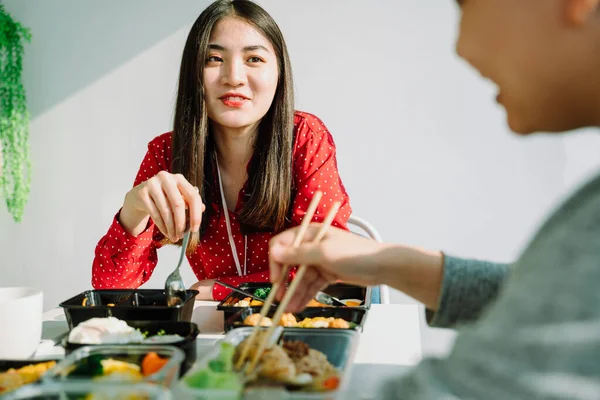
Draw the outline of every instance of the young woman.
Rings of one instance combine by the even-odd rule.
[[[136,288],[149,279],[157,263],[157,249],[168,243],[179,243],[188,227],[193,233],[187,252],[189,263],[199,281],[191,287],[201,291],[197,298],[221,300],[229,291],[214,283],[216,279],[235,285],[249,281],[268,281],[268,240],[278,231],[299,224],[315,191],[322,190],[325,195],[313,220],[321,222],[334,200],[343,204],[333,225],[345,229],[351,210],[347,194],[338,175],[334,141],[325,126],[315,115],[294,111],[293,85],[290,61],[281,31],[268,13],[253,2],[245,0],[221,0],[213,3],[201,13],[189,33],[182,57],[173,131],[159,136],[150,142],[133,187],[128,193],[108,232],[98,243],[92,269],[92,283],[95,288]]]

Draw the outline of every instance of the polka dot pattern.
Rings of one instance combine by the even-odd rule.
[[[293,176],[296,193],[293,203],[291,226],[299,225],[315,191],[322,190],[324,195],[312,221],[322,222],[334,200],[343,203],[332,225],[345,229],[351,210],[347,193],[338,174],[335,145],[331,135],[321,120],[309,113],[295,112],[295,142],[293,154]],[[162,235],[151,221],[143,232],[136,237],[129,235],[119,223],[117,213],[107,233],[97,244],[92,269],[92,286],[98,289],[115,288],[137,288],[148,280],[157,264],[157,253]],[[223,210],[218,193],[212,206],[218,211],[212,214],[208,227],[196,251],[188,257],[189,263],[198,280],[218,279],[235,286],[245,282],[269,282],[268,261],[268,242],[275,233],[267,232],[250,233],[247,239],[247,275],[239,277],[229,243]],[[169,170],[171,155],[171,133],[166,133],[157,137],[149,143],[147,152],[134,183],[134,187],[152,177],[162,170]],[[243,267],[244,253],[244,238],[235,212],[228,211],[230,217],[232,232],[240,261]],[[220,301],[229,294],[228,290],[216,284],[213,289],[213,298]],[[244,189],[241,190],[236,210],[240,208],[244,197]],[[290,272],[290,279],[294,275],[295,269]]]

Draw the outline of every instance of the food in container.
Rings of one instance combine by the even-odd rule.
[[[228,301],[223,303],[224,306],[239,307],[258,307],[263,305],[264,303],[260,301],[247,297],[237,300],[233,297]],[[319,302],[313,299],[312,299],[307,303],[306,307],[329,307],[331,306]]]
[[[169,358],[160,356],[155,352],[147,352],[141,359],[140,363],[129,362],[99,355],[93,355],[84,359],[67,372],[65,376],[72,377],[78,377],[89,378],[95,381],[141,381],[144,377],[149,376],[157,372],[168,363]]]
[[[254,313],[247,316],[243,321],[243,325],[250,326],[256,326],[260,322],[261,326],[271,326],[272,322],[271,318],[267,317],[261,319],[259,313]],[[297,325],[297,319],[293,314],[289,313],[284,313],[281,318],[279,324],[281,326],[287,326],[292,327]]]
[[[351,323],[340,318],[329,317],[327,318],[323,317],[305,318],[299,322],[293,314],[287,313],[281,317],[279,325],[288,327],[311,328],[328,328],[351,329]],[[261,326],[272,326],[272,318],[266,317],[261,320],[260,314],[251,314],[246,317],[243,322],[243,325],[248,326],[256,326],[260,320]]]
[[[235,393],[234,396],[239,396],[243,388],[242,378],[238,373],[234,371],[233,364],[234,356],[236,348],[232,343],[222,342],[218,354],[213,359],[209,360],[205,368],[199,369],[184,377],[183,381],[189,387],[199,389],[214,389],[231,391]]]
[[[257,297],[261,298],[265,300],[267,300],[266,299],[270,293],[271,287],[259,287],[255,289],[253,294]]]
[[[155,346],[141,345],[137,346],[123,345],[105,345],[103,346],[87,346],[79,348],[68,355],[65,359],[60,362],[41,379],[45,381],[56,380],[60,381],[69,380],[84,380],[96,382],[138,382],[145,381],[170,386],[176,381],[179,374],[180,365],[184,358],[183,352],[178,348],[171,346]]]
[[[88,345],[121,344],[127,344],[132,346],[149,345],[171,345],[183,350],[185,354],[185,359],[181,367],[181,374],[185,373],[196,361],[197,351],[196,338],[199,333],[198,326],[194,323],[179,321],[122,321],[112,317],[87,320],[71,330],[69,336],[62,342],[67,354],[81,347]]]
[[[351,329],[351,324],[347,321],[341,318],[327,317],[315,317],[313,318],[306,318],[296,324],[297,327],[304,328],[325,328],[346,329]]]
[[[137,343],[144,341],[144,337],[140,331],[129,326],[126,322],[113,317],[106,318],[93,318],[83,322],[78,325],[71,330],[68,337],[69,342],[80,344],[114,344]]]
[[[165,344],[178,342],[184,339],[182,336],[176,334],[166,335],[163,329],[158,334],[147,337],[147,335],[139,329],[129,326],[126,322],[113,317],[107,318],[93,318],[81,323],[70,331],[68,338],[69,343],[82,344],[118,344],[141,343],[160,343]]]
[[[325,304],[317,301],[318,300],[313,299],[312,298],[306,306],[307,307],[332,307],[330,306]]]
[[[301,340],[284,340],[280,343],[273,345],[264,351],[246,385],[260,385],[266,383],[277,383],[295,388],[301,388],[306,391],[326,391],[338,389],[340,382],[339,371],[329,362],[326,355],[322,352],[310,347],[307,343]],[[245,346],[248,339],[244,339],[236,348],[235,354],[233,359],[235,364],[241,353],[241,349]],[[256,343],[260,343],[267,331],[263,331],[258,334]],[[255,356],[256,346],[251,348],[248,355],[250,359]]]
[[[346,373],[352,362],[358,340],[358,332],[351,330],[337,330],[278,328],[281,336],[268,346],[269,350],[264,353],[251,376],[246,376],[240,372],[236,373],[233,368],[241,350],[241,345],[250,335],[253,328],[246,327],[230,331],[221,344],[198,363],[197,367],[189,371],[176,388],[177,398],[214,399],[240,399],[243,393],[244,397],[258,395],[267,389],[271,394],[275,391],[289,400],[304,399],[326,399],[335,398],[346,385]],[[224,367],[227,374],[229,385],[221,386],[218,379],[206,378],[213,375],[215,366],[219,368]],[[250,350],[249,360],[253,355],[255,347]],[[239,387],[243,383],[243,392]],[[259,335],[264,335],[264,330]]]
[[[339,300],[343,303],[348,307],[359,307],[362,305],[363,301],[364,300],[358,299],[341,299]]]
[[[301,328],[305,329],[309,328],[338,329],[357,329],[361,330],[366,320],[366,310],[360,308],[332,307],[327,308],[307,308],[302,312],[291,314],[287,313],[282,316],[279,325],[291,328]],[[246,326],[256,326],[260,318],[260,310],[255,310],[252,308],[243,308],[231,316],[226,320],[224,326],[226,331]],[[271,326],[274,311],[270,311],[262,321],[262,326]]]
[[[263,302],[253,299],[249,297],[246,297],[241,300],[236,301],[233,305],[235,307],[243,307],[258,306],[262,306]]]
[[[87,290],[59,304],[64,309],[66,318],[70,330],[82,322],[94,318],[103,318],[111,316],[127,321],[183,321],[190,322],[193,310],[194,300],[199,291],[187,289],[185,303],[174,306],[168,306],[164,289],[111,289],[109,290]]]
[[[16,389],[24,385],[38,381],[47,371],[56,365],[56,360],[50,360],[48,361],[39,362],[33,361],[0,361],[0,394],[4,394],[8,392]]]
[[[307,304],[307,309],[320,309],[331,308],[336,309],[351,308],[361,310],[366,310],[370,309],[371,301],[371,288],[367,288],[343,283],[338,283],[329,286],[322,291],[340,300],[360,301],[359,305],[355,307],[355,303],[351,303],[353,307],[332,307],[318,302],[314,299]],[[257,302],[251,305],[252,300],[248,297],[235,292],[231,292],[223,301],[218,304],[217,309],[223,312],[225,323],[230,317],[238,312],[240,308],[251,308],[258,312],[262,305]],[[264,282],[241,283],[238,288],[248,293],[252,293],[258,297],[267,296],[271,289],[271,284]],[[321,315],[325,317],[330,315]]]

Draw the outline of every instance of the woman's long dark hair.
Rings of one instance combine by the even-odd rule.
[[[204,99],[203,74],[211,32],[218,21],[225,17],[239,18],[252,25],[270,41],[276,53],[279,73],[277,87],[271,107],[260,122],[250,165],[246,199],[238,217],[241,225],[254,230],[269,230],[278,231],[283,229],[291,206],[292,186],[292,166],[294,102],[292,73],[290,61],[283,35],[273,18],[260,6],[249,0],[217,0],[203,11],[193,25],[183,50],[175,112],[172,147],[172,173],[182,173],[189,182],[198,187],[203,200],[207,206],[200,231],[205,232],[212,209],[211,205],[217,189],[214,184],[216,172],[212,155],[216,147],[209,131],[209,123]],[[198,235],[193,235],[188,250],[195,250],[199,239]]]

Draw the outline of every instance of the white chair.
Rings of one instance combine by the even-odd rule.
[[[352,215],[347,222],[349,228],[352,232],[357,234],[368,237],[378,242],[382,242],[381,236],[374,226],[367,221],[359,217]],[[379,285],[380,299],[380,304],[390,304],[389,286],[385,285]],[[363,231],[364,234],[362,235],[358,232],[356,232],[356,227]]]

